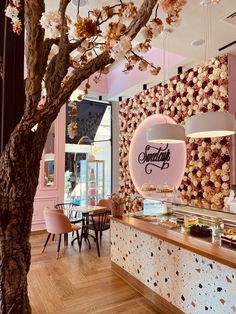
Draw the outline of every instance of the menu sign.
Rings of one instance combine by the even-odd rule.
[[[174,124],[175,122],[172,118],[158,114],[156,114],[145,119],[137,128],[134,133],[131,143],[129,153],[129,168],[132,180],[138,192],[142,194],[141,188],[143,184],[150,183],[156,186],[163,186],[167,185],[177,189],[181,183],[184,174],[186,163],[186,143],[170,144],[165,143],[161,144],[156,144],[147,141],[146,136],[148,129],[154,125],[166,123]]]

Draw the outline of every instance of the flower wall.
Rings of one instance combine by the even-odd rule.
[[[162,113],[171,117],[179,124],[185,125],[187,118],[200,112],[215,111],[228,111],[228,82],[227,59],[226,55],[212,59],[204,65],[197,66],[180,75],[177,75],[166,82],[163,88],[160,84],[129,99],[125,100],[120,103],[120,180],[120,196],[126,199],[126,207],[130,210],[134,210],[132,202],[128,196],[137,193],[131,179],[128,166],[128,156],[130,143],[134,132],[138,125],[147,117],[156,113]],[[227,136],[223,138],[203,139],[186,139],[187,149],[187,164],[184,177],[179,189],[183,197],[191,204],[204,207],[219,208],[223,207],[224,197],[229,194],[230,180],[230,140]],[[136,209],[140,208],[141,203],[137,201]]]

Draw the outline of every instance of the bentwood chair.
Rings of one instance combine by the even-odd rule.
[[[110,215],[112,213],[112,200],[110,199],[101,199],[100,201],[99,199],[98,206],[106,207],[108,212],[109,212]],[[102,231],[100,231],[100,242],[102,239]],[[109,214],[107,218],[108,219],[107,223],[109,223],[110,217],[110,216]],[[96,213],[98,213],[97,211]]]
[[[79,248],[81,245],[81,243],[79,235],[79,231],[81,228],[79,225],[71,224],[67,216],[66,217],[63,213],[59,211],[54,208],[46,208],[44,211],[44,215],[47,232],[48,232],[48,236],[45,242],[42,253],[43,253],[47,245],[51,235],[54,234],[52,235],[58,234],[59,236],[58,246],[57,251],[57,258],[59,258],[60,247],[61,243],[61,237],[63,233],[66,240],[65,243],[67,247],[68,243],[68,233],[71,232],[75,231],[77,236]]]
[[[81,250],[83,235],[83,234],[89,230],[90,230],[94,231],[95,235],[95,240],[97,248],[98,255],[100,258],[100,251],[98,237],[99,231],[101,234],[101,232],[109,229],[110,227],[110,222],[109,217],[110,211],[106,211],[98,213],[89,215],[89,220],[90,222],[82,227],[82,231],[80,245],[80,252]]]
[[[76,210],[76,205],[75,205],[71,203],[58,203],[60,204],[56,204],[55,207],[56,209],[60,209],[63,210],[64,214],[68,217],[71,223],[78,223],[83,221],[82,217],[79,216],[79,213],[74,210],[75,208]]]

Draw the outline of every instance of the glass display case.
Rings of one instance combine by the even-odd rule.
[[[81,205],[95,205],[97,204],[99,200],[104,198],[104,160],[92,160],[94,161],[86,160],[81,160],[80,163],[80,201]]]
[[[170,229],[174,231],[194,237],[203,239],[203,240],[234,250],[236,249],[236,214],[225,210],[212,210],[187,205],[156,201],[151,199],[144,199],[144,210],[139,212],[128,214],[131,216],[146,221],[150,222],[164,228]]]

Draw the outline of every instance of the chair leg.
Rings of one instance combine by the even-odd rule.
[[[98,231],[95,231],[96,242],[98,255],[100,258],[100,251],[99,246],[98,235]]]
[[[61,242],[61,233],[59,236],[58,248],[57,251],[57,260],[59,257],[60,248]]]
[[[79,248],[79,252],[81,252],[82,242],[84,235],[84,229],[82,226],[81,235]]]
[[[64,236],[64,246],[67,247],[68,247],[68,233],[65,233]]]
[[[46,247],[51,235],[51,233],[49,233],[45,242],[42,252],[43,253]]]
[[[100,232],[100,242],[102,239],[102,229]]]
[[[55,234],[53,234],[52,241],[56,240],[55,239]]]
[[[81,243],[78,230],[76,230],[76,234],[78,243],[78,245],[81,252]]]

